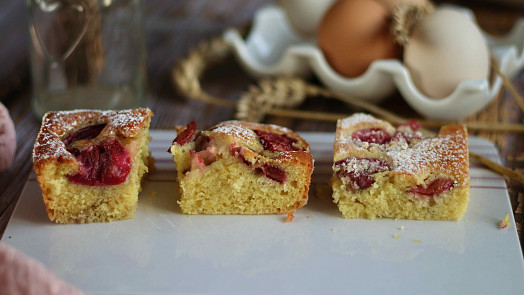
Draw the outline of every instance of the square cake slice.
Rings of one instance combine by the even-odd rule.
[[[466,127],[460,125],[448,125],[441,128],[437,137],[431,138],[425,137],[417,131],[420,127],[414,120],[396,128],[387,122],[365,114],[356,114],[350,117],[338,121],[334,147],[334,158],[332,184],[334,201],[345,218],[365,218],[372,219],[379,217],[426,220],[459,220],[466,210],[469,199],[469,159]]]
[[[190,214],[264,214],[287,213],[306,205],[313,166],[313,159],[308,145],[299,135],[284,127],[236,121],[226,121],[204,131],[196,131],[196,124],[192,122],[180,130],[170,149],[177,167],[181,195],[179,203],[183,213]]]
[[[148,109],[136,109],[116,111],[82,110],[72,111],[50,112],[44,115],[41,128],[36,140],[33,153],[33,163],[42,190],[43,198],[49,218],[57,223],[76,223],[107,222],[133,218],[136,210],[142,177],[148,170],[148,158],[149,128],[152,112]]]

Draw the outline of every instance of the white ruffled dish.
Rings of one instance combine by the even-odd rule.
[[[490,83],[487,79],[462,82],[448,98],[434,99],[421,93],[415,86],[407,69],[399,59],[378,60],[373,62],[364,74],[355,78],[348,78],[340,75],[331,68],[313,39],[304,37],[295,32],[284,11],[276,5],[269,5],[258,10],[255,15],[252,29],[245,40],[236,29],[230,29],[225,32],[223,37],[233,48],[238,60],[246,71],[256,78],[287,75],[306,77],[313,72],[327,88],[339,94],[363,99],[374,103],[382,101],[397,88],[409,105],[426,118],[441,120],[456,120],[472,115],[486,106],[498,93],[502,85],[502,79],[497,75]],[[492,56],[498,63],[503,74],[510,78],[524,67],[524,20],[520,19],[508,34],[502,37],[493,37],[483,32]],[[473,13],[468,9],[452,6],[456,9],[474,18]]]

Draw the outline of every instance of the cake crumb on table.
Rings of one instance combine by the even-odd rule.
[[[503,229],[511,225],[511,222],[509,220],[509,213],[506,213],[505,217],[500,221],[499,225],[500,229]]]
[[[294,216],[292,212],[288,212],[287,215],[286,220],[285,218],[285,222],[292,222],[294,220]]]
[[[399,238],[401,237],[396,234],[395,233],[392,237],[395,239],[401,239]]]
[[[416,239],[412,239],[411,241],[415,243],[420,243],[423,241]]]

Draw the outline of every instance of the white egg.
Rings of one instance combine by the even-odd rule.
[[[294,28],[301,34],[308,36],[313,36],[316,34],[318,25],[327,9],[331,6],[334,0],[277,0],[278,3],[284,10]]]
[[[428,97],[435,98],[443,98],[449,96],[462,81],[488,79],[490,64],[488,47],[479,29],[470,17],[452,8],[439,8],[423,19],[414,27],[404,51],[404,63],[408,69],[417,88]]]

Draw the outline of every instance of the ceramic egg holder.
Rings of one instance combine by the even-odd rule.
[[[438,120],[456,120],[470,116],[479,111],[497,96],[503,84],[502,78],[498,75],[489,79],[464,81],[447,97],[436,99],[427,96],[420,92],[414,84],[408,70],[399,59],[375,60],[361,76],[354,78],[348,78],[340,75],[332,69],[313,39],[304,37],[294,31],[284,11],[276,5],[269,5],[258,10],[255,15],[252,28],[245,40],[236,29],[228,29],[222,37],[230,45],[243,68],[255,78],[278,76],[296,76],[305,78],[314,73],[326,88],[342,96],[355,97],[374,103],[382,101],[397,89],[409,105],[426,118]],[[491,57],[498,66],[501,73],[510,78],[524,67],[524,20],[520,19],[508,34],[502,37],[493,37],[481,31],[488,45]],[[467,9],[453,6],[453,8],[469,16],[476,23],[473,13]]]

